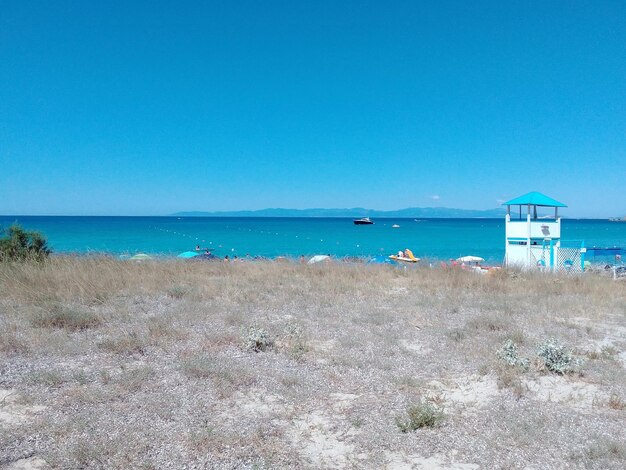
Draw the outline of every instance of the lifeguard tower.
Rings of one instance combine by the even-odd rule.
[[[534,269],[554,271],[579,272],[584,271],[584,255],[585,251],[583,242],[572,242],[564,243],[561,239],[561,221],[558,210],[566,205],[538,192],[532,192],[503,203],[507,206],[505,229],[506,238],[505,259],[505,266],[526,269]],[[554,213],[538,216],[538,208],[544,208],[554,209]]]

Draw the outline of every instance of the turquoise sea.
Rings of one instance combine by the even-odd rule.
[[[501,263],[504,256],[504,219],[374,219],[375,225],[355,226],[349,218],[321,218],[149,217],[86,217],[0,216],[0,228],[16,222],[28,229],[39,230],[47,236],[54,251],[58,253],[86,253],[133,254],[141,252],[150,254],[173,255],[193,249],[197,246],[214,248],[216,256],[262,256],[266,257],[329,254],[336,256],[361,256],[366,257],[391,254],[408,247],[419,257],[434,260],[445,260],[467,255],[478,255],[493,263]],[[562,224],[562,240],[585,240],[585,246],[615,246],[626,247],[626,223],[617,223],[604,220],[587,220],[563,219]],[[395,223],[401,227],[392,228]]]

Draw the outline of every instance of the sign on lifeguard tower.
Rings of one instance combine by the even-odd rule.
[[[578,242],[565,244],[561,239],[561,219],[559,215],[559,208],[568,206],[539,192],[531,192],[504,203],[507,207],[505,230],[506,235],[505,266],[526,269],[534,269],[554,271],[581,272],[584,268],[584,242]],[[538,208],[541,212],[548,210],[547,214],[539,215]]]

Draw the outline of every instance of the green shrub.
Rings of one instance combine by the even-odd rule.
[[[425,427],[434,427],[440,424],[444,417],[443,410],[428,400],[423,400],[421,403],[409,406],[407,410],[407,416],[403,419],[398,419],[397,423],[401,431],[405,433]]]
[[[547,370],[561,375],[578,371],[582,364],[582,360],[574,357],[572,351],[567,349],[557,340],[553,338],[550,338],[538,346],[538,355],[541,359]]]
[[[251,351],[258,352],[264,351],[268,349],[273,346],[273,342],[269,336],[269,334],[263,329],[253,325],[254,326],[250,326],[247,332],[243,338],[244,348]]]
[[[38,232],[34,231],[27,231],[18,225],[13,225],[7,229],[3,230],[5,236],[0,239],[0,261],[18,261],[31,260],[40,261],[46,258],[52,252],[48,246],[46,238]]]
[[[529,360],[526,358],[520,358],[518,352],[517,346],[511,339],[507,339],[503,345],[502,348],[497,351],[497,356],[509,365],[514,366],[520,367],[521,369],[526,370],[529,368]]]

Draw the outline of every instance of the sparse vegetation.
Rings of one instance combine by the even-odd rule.
[[[444,417],[443,409],[437,406],[431,401],[427,399],[423,399],[420,403],[409,406],[406,412],[406,417],[397,419],[397,424],[401,431],[405,433],[426,427],[434,427],[440,425]]]
[[[205,354],[201,354],[184,360],[181,363],[182,370],[187,376],[198,378],[208,378],[216,372],[215,361],[211,359],[211,357]]]
[[[481,276],[454,269],[407,269],[339,263],[320,266],[266,262],[216,263],[165,261],[132,264],[107,257],[50,256],[44,263],[0,263],[0,466],[12,464],[25,456],[42,457],[54,468],[169,468],[179,466],[203,468],[376,468],[477,465],[487,468],[514,468],[522,463],[532,468],[623,468],[626,457],[618,443],[626,441],[624,425],[624,373],[626,284],[592,276],[555,278],[522,273]],[[560,339],[572,361],[583,355],[590,359],[584,374],[540,373],[548,368],[532,349],[552,336]]]
[[[37,370],[30,373],[28,377],[28,381],[35,384],[39,384],[43,385],[47,387],[57,387],[66,382],[68,380],[61,371],[55,370]]]
[[[283,336],[280,343],[283,344],[288,353],[296,360],[301,360],[309,348],[306,343],[303,332],[300,326],[294,323],[288,323],[285,327]]]
[[[619,395],[614,393],[610,397],[608,401],[608,404],[609,408],[616,410],[625,410],[626,408],[626,401],[619,396]]]
[[[129,393],[134,393],[141,389],[150,378],[154,376],[155,372],[153,368],[148,366],[139,366],[141,367],[124,368],[117,378],[116,384]]]
[[[89,382],[89,378],[86,372],[82,370],[78,370],[80,371],[76,371],[72,374],[72,378],[80,385],[85,385]]]
[[[472,318],[468,323],[468,327],[474,330],[478,330],[490,332],[498,332],[504,330],[506,327],[506,323],[504,318],[502,318],[502,315],[496,315],[492,314],[490,315],[483,315],[476,317]]]
[[[611,462],[615,462],[618,466],[626,461],[626,444],[622,441],[609,439],[589,444],[583,452],[577,452],[572,455],[572,460],[585,460],[590,463],[586,467],[608,468],[612,468]]]
[[[187,294],[188,290],[188,289],[182,286],[174,286],[167,290],[168,295],[173,298],[177,299],[181,299],[182,298]]]
[[[135,331],[124,331],[113,337],[107,338],[98,344],[100,348],[106,351],[118,354],[129,355],[135,354],[144,355],[148,342],[144,335]]]
[[[458,343],[464,340],[466,335],[464,331],[462,329],[456,328],[451,330],[448,333],[448,337],[454,342]]]

